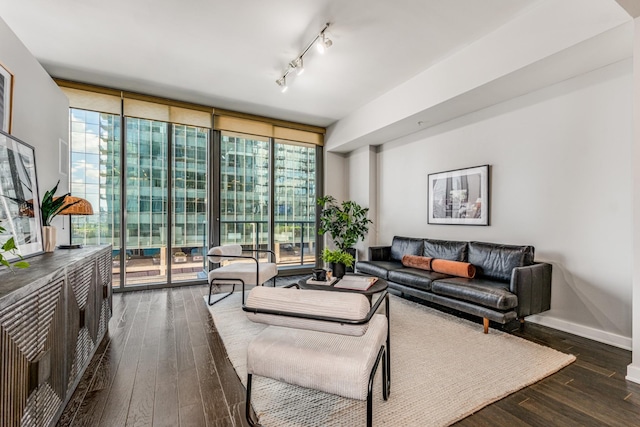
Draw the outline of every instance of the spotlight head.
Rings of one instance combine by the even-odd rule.
[[[276,82],[281,89],[282,94],[283,93],[287,91],[288,87],[286,83],[286,76],[282,76],[280,79],[276,80]]]
[[[302,57],[301,57],[296,61],[296,65],[297,75],[301,75],[304,71],[304,65]]]
[[[318,38],[318,39],[316,44],[318,52],[322,54],[323,52],[324,54],[325,49],[331,47],[332,45],[332,41],[328,38],[326,36],[324,32],[323,32],[319,35],[322,37]]]

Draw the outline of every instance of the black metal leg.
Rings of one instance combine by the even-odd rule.
[[[257,420],[254,420],[251,413],[251,392],[252,378],[252,374],[248,374],[247,385],[246,401],[245,406],[245,414],[248,424],[253,427],[260,426]]]
[[[386,402],[388,400],[390,389],[390,385],[388,377],[388,373],[386,368],[387,364],[387,354],[386,351],[383,355],[383,359],[382,380],[382,386],[383,398]]]
[[[379,351],[374,364],[371,371],[368,384],[367,405],[367,427],[372,427],[372,402],[373,382],[378,366],[385,353],[385,349],[383,345]],[[383,370],[384,372],[384,360],[383,362]],[[383,378],[385,376],[383,372]]]
[[[211,299],[213,286],[216,281],[215,279],[211,281],[209,288],[208,301],[207,301],[209,306],[211,306],[217,303],[231,295],[235,290],[235,283],[233,283],[232,288],[232,290],[228,293],[215,301],[216,302],[211,302]]]
[[[387,330],[386,353],[386,361],[385,366],[387,373],[387,395],[391,394],[390,393],[391,371],[390,338],[391,333],[390,328],[390,307],[389,296],[388,294],[384,297],[386,298],[385,303],[385,312],[387,319]]]

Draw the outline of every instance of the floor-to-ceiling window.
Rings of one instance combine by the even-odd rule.
[[[269,139],[240,134],[222,133],[221,138],[220,181],[220,244],[243,244],[246,248],[261,249],[267,249],[269,245],[268,234],[269,206]]]
[[[275,247],[279,254],[279,263],[284,264],[315,264],[315,256],[316,230],[315,225],[316,187],[315,179],[316,171],[316,153],[313,145],[280,140],[276,140],[274,146],[274,216],[275,224],[274,235]]]
[[[83,85],[62,86],[70,101],[70,190],[72,195],[88,199],[94,208],[95,215],[71,217],[71,243],[113,245],[113,285],[122,289],[143,286],[161,286],[205,281],[209,266],[205,251],[213,244],[239,243],[242,247],[274,250],[280,267],[315,266],[316,260],[315,202],[318,190],[318,160],[321,156],[323,129],[226,112],[212,116],[212,108],[159,99],[105,88],[85,90]]]
[[[316,260],[315,245],[316,240],[315,215],[316,185],[316,150],[315,145],[228,132],[221,132],[220,182],[220,240],[222,244],[240,244],[247,248],[261,249],[272,248],[276,255],[278,265],[314,265]],[[269,233],[269,218],[273,218],[273,237]],[[269,202],[271,190],[273,189],[273,203]],[[268,167],[271,161],[273,168]]]
[[[121,119],[119,115],[95,112],[71,108],[70,113],[70,190],[73,195],[87,199],[93,207],[94,215],[71,217],[71,242],[89,245],[111,244],[113,248],[114,262],[114,271],[119,272],[120,227],[121,215],[120,181],[122,172],[120,164],[121,136]],[[114,274],[114,286],[120,286],[120,274]]]
[[[172,192],[171,202],[172,208],[172,282],[187,281],[204,277],[203,273],[207,268],[206,254],[208,249],[207,190],[208,185],[207,181],[209,133],[207,129],[181,125],[172,125],[172,179],[170,188]]]
[[[143,119],[125,118],[126,127],[124,148],[126,171],[121,170],[120,116],[75,109],[71,109],[71,191],[74,196],[83,197],[90,201],[97,215],[82,217],[72,217],[72,243],[95,244],[112,244],[113,250],[114,286],[121,286],[122,276],[126,277],[125,286],[132,286],[186,281],[202,279],[206,270],[205,250],[208,246],[206,221],[207,203],[207,154],[209,135],[208,129]],[[125,182],[124,203],[126,215],[123,239],[119,239],[121,220],[121,187],[120,178],[123,174]]]
[[[126,275],[126,285],[162,283],[167,281],[169,264],[168,230],[169,146],[169,123],[128,117],[124,119],[126,124],[125,145],[126,172],[125,177],[125,201],[126,211],[124,244],[128,258],[125,265]]]

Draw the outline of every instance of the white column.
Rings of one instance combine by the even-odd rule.
[[[355,150],[348,155],[348,199],[354,201],[362,206],[369,209],[368,218],[374,222],[369,226],[369,231],[364,240],[356,244],[359,260],[368,259],[367,247],[377,244],[377,195],[378,191],[377,182],[377,148],[373,146],[366,146]]]
[[[634,130],[633,141],[633,205],[633,258],[632,291],[633,295],[632,310],[632,363],[628,366],[626,379],[640,384],[640,18],[635,19],[633,60],[634,64],[633,83],[634,110],[633,115]]]

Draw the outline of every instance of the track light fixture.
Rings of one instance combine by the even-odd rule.
[[[291,72],[295,70],[297,75],[301,75],[304,71],[304,57],[312,47],[314,43],[321,54],[324,50],[332,46],[332,41],[326,36],[325,32],[331,23],[326,23],[325,25],[315,37],[297,57],[289,63],[287,68],[280,79],[276,80],[277,85],[280,87],[282,92],[286,92],[287,88],[286,78]]]

